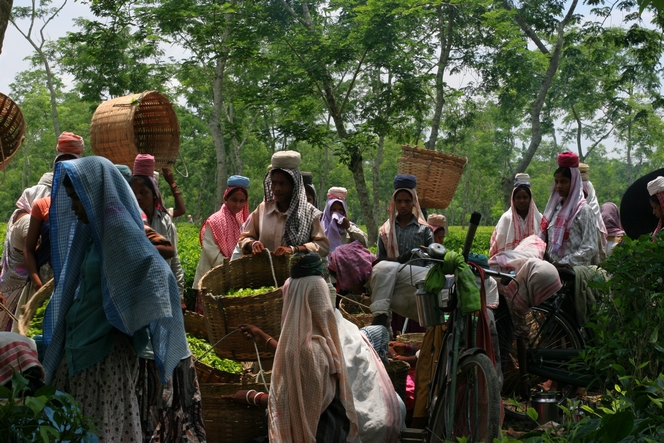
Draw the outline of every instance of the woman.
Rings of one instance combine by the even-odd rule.
[[[515,176],[515,183],[511,199],[510,209],[503,214],[495,228],[491,238],[490,245],[489,257],[492,257],[498,253],[507,250],[513,250],[522,240],[531,235],[538,235],[540,231],[540,226],[542,217],[535,204],[530,187],[530,178],[528,174],[520,173]]]
[[[342,187],[333,187],[328,190],[327,195],[328,199],[322,216],[321,223],[326,236],[330,243],[330,252],[334,251],[337,246],[350,243],[356,240],[366,247],[368,246],[368,239],[366,234],[353,223],[348,220],[347,215],[348,211],[346,205],[347,189]]]
[[[308,202],[299,168],[301,158],[297,151],[279,151],[272,156],[272,168],[267,174],[264,181],[265,198],[251,214],[240,236],[238,244],[243,254],[261,254],[266,248],[278,256],[300,252],[314,252],[326,257],[329,250],[329,242],[325,235],[320,222],[320,212]]]
[[[24,255],[25,240],[28,233],[30,221],[30,212],[34,202],[43,197],[50,194],[51,187],[39,184],[24,191],[16,204],[17,208],[8,221],[1,261],[2,270],[0,272],[0,293],[4,299],[4,305],[0,311],[0,331],[10,331],[12,327],[12,317],[15,313],[18,305],[19,298],[27,282],[29,274]]]
[[[161,381],[170,380],[174,369],[188,353],[176,281],[167,265],[146,237],[139,209],[129,186],[113,164],[101,157],[89,157],[60,163],[56,166],[51,208],[52,261],[55,278],[55,290],[47,309],[44,321],[44,334],[46,382],[70,394],[81,404],[83,414],[93,417],[102,442],[138,442],[143,440],[136,386],[139,370],[138,353],[150,342],[159,368]]]
[[[181,302],[184,306],[184,273],[177,250],[178,239],[176,227],[163,204],[161,196],[156,179],[154,177],[154,169],[155,161],[153,156],[148,154],[139,154],[136,158],[134,164],[133,175],[130,181],[130,185],[138,202],[140,209],[146,214],[148,221],[148,225],[159,234],[167,238],[171,243],[175,249],[176,253],[174,257],[168,260],[169,264],[178,284],[180,294]]]
[[[420,207],[416,191],[417,179],[411,175],[400,174],[394,177],[394,191],[388,210],[389,218],[379,229],[378,260],[397,260],[402,254],[407,253],[418,246],[427,246],[433,242],[433,234],[425,219]]]
[[[433,234],[435,243],[442,244],[444,243],[444,239],[447,233],[448,228],[446,218],[443,214],[430,214],[427,218],[427,224],[431,227]]]
[[[241,233],[242,226],[248,217],[248,187],[250,182],[248,178],[241,176],[231,176],[227,182],[227,186],[223,197],[224,203],[219,211],[211,215],[201,228],[200,239],[202,250],[194,278],[193,288],[197,291],[199,281],[207,271],[231,258]],[[199,296],[197,296],[196,311],[202,313]]]
[[[620,214],[618,208],[615,203],[607,202],[601,206],[601,213],[607,232],[607,238],[606,255],[610,256],[613,250],[622,240],[622,238],[625,234],[620,218]]]
[[[660,176],[646,184],[650,197],[650,204],[653,210],[653,214],[659,220],[656,228],[652,234],[653,238],[663,230],[664,224],[664,177]]]
[[[567,267],[596,264],[599,262],[599,251],[596,219],[592,210],[586,203],[583,192],[579,168],[579,157],[570,151],[561,153],[558,157],[558,168],[554,173],[554,182],[549,200],[546,207],[542,218],[540,236],[546,243],[546,258],[555,265]]]
[[[318,254],[298,254],[292,259],[291,276],[284,285],[284,304],[282,314],[282,331],[278,342],[255,326],[242,325],[241,330],[275,353],[272,381],[268,395],[241,391],[230,397],[241,403],[268,406],[269,441],[308,443],[319,442],[397,442],[400,429],[403,422],[401,406],[382,363],[366,338],[356,327],[348,322],[333,308],[329,287],[322,278],[323,262]]]

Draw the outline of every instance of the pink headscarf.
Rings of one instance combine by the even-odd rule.
[[[370,277],[372,270],[372,264],[377,258],[373,253],[356,240],[349,244],[338,246],[334,251],[330,252],[328,268],[336,273],[337,288],[341,291],[351,289],[355,284],[366,282]]]
[[[561,167],[568,167],[571,172],[571,183],[569,193],[565,200],[555,190],[555,184],[552,185],[551,194],[542,217],[540,237],[548,244],[550,253],[561,258],[564,254],[564,244],[569,236],[569,230],[575,217],[578,213],[580,209],[586,202],[583,192],[581,175],[578,167],[579,161],[577,155],[568,151],[559,155],[557,164]],[[552,218],[557,208],[562,202],[562,206],[554,221]],[[553,222],[553,229],[550,235],[548,229]]]
[[[155,207],[158,211],[166,213],[167,212],[162,199],[157,180],[154,176],[155,160],[154,156],[147,154],[138,154],[134,160],[133,176],[141,176],[147,178],[150,183],[155,196]]]
[[[203,237],[206,227],[209,227],[212,231],[213,236],[223,256],[227,258],[231,257],[240,236],[243,223],[247,220],[249,214],[248,207],[248,199],[242,210],[234,215],[230,211],[225,203],[222,205],[221,209],[210,216],[201,228],[200,233],[200,242],[203,243]],[[247,192],[246,188],[239,186],[228,187],[224,193],[223,199],[226,201],[229,195],[238,190],[242,190],[247,197]]]
[[[620,216],[618,208],[616,204],[611,202],[605,202],[601,207],[601,214],[603,219],[609,236],[621,237],[625,235],[625,232],[623,228],[621,223]]]
[[[71,154],[80,157],[84,150],[84,142],[82,137],[73,133],[69,132],[63,132],[58,139],[56,150],[61,154]]]
[[[398,242],[394,225],[396,222],[397,212],[395,204],[395,197],[397,193],[405,191],[411,194],[414,204],[412,212],[417,219],[418,223],[428,226],[421,210],[416,190],[408,188],[399,188],[394,191],[391,199],[388,211],[389,215],[389,219],[380,227],[379,234],[380,238],[382,239],[386,249],[388,258],[398,258],[400,254],[398,247]]]

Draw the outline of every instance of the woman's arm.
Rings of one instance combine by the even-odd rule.
[[[25,239],[25,244],[23,252],[26,265],[29,275],[35,289],[36,290],[40,289],[43,284],[39,276],[39,271],[37,266],[35,253],[40,236],[41,227],[43,222],[31,215],[28,232]]]
[[[346,230],[350,237],[350,241],[359,241],[363,246],[368,247],[368,239],[367,234],[363,231],[356,225],[354,223],[350,223],[350,227]]]
[[[308,253],[316,252],[322,257],[327,256],[329,252],[329,241],[325,235],[325,234],[319,219],[314,219],[312,223],[310,234],[311,241],[301,245],[292,245],[296,248],[296,252],[303,252]]]
[[[172,217],[174,218],[185,214],[186,210],[185,206],[184,201],[176,183],[175,184],[174,177],[172,171],[168,168],[162,168],[162,174],[167,183],[168,183],[174,198],[174,205]]]
[[[258,240],[260,236],[260,218],[262,217],[262,213],[261,209],[264,205],[260,204],[250,215],[246,223],[238,241],[239,246],[243,254],[251,254],[249,253],[258,254],[264,250],[263,244]]]

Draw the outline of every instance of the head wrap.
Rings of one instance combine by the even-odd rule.
[[[82,137],[73,133],[69,132],[64,132],[59,136],[57,144],[56,149],[60,154],[69,154],[73,155],[77,158],[80,158],[84,150],[84,142]]]
[[[80,268],[91,242],[99,255],[103,307],[109,322],[122,333],[131,336],[148,325],[156,362],[163,382],[170,378],[174,369],[189,353],[185,337],[179,291],[173,272],[147,238],[136,199],[126,181],[112,163],[103,157],[91,156],[74,161],[57,163],[55,173],[51,207],[51,226],[52,264],[56,287],[44,317],[44,343],[46,351],[43,363],[49,384],[62,360],[66,335],[66,314],[73,304],[81,281]],[[66,193],[62,182],[65,175],[69,177],[87,215],[89,223],[79,222],[71,208],[71,200]]]
[[[387,252],[387,257],[394,259],[399,257],[400,253],[407,252],[398,250],[398,242],[396,232],[394,226],[398,214],[395,203],[396,194],[403,191],[410,193],[414,203],[412,213],[417,219],[418,223],[426,225],[425,218],[421,210],[416,190],[407,188],[400,188],[395,190],[392,196],[388,210],[389,218],[380,228],[379,235],[382,240]]]
[[[50,188],[52,187],[53,179],[53,172],[45,172],[41,177],[37,184],[46,186]]]
[[[311,172],[307,172],[303,171],[301,173],[304,185],[313,185],[313,175]]]
[[[558,155],[557,163],[559,167],[577,168],[579,167],[579,159],[578,155],[570,151],[566,151]]]
[[[283,151],[279,151],[273,154],[271,160],[271,164],[273,169],[295,169],[299,168],[301,161],[301,156],[299,152],[290,150]]]
[[[134,164],[133,171],[133,175],[152,177],[155,171],[155,159],[153,155],[147,154],[138,154],[135,159]]]
[[[571,181],[569,193],[565,200],[555,191],[555,183],[552,184],[551,193],[542,217],[540,235],[547,245],[551,254],[560,258],[565,255],[565,251],[564,244],[572,223],[582,206],[586,204],[586,200],[583,193],[582,182],[578,166],[579,161],[577,155],[569,151],[563,153],[558,156],[558,165],[561,167],[566,167],[570,168],[571,176]],[[557,209],[558,205],[562,205],[554,221],[552,218]]]
[[[493,257],[497,254],[504,251],[514,250],[524,239],[534,234],[539,235],[542,216],[535,204],[535,199],[531,197],[527,215],[523,223],[514,203],[514,199],[517,192],[521,189],[530,186],[523,183],[515,183],[510,200],[510,209],[502,215],[493,232],[490,243],[489,257]]]
[[[286,213],[287,219],[285,224],[284,239],[287,245],[301,245],[310,241],[311,227],[315,219],[320,218],[321,212],[312,205],[308,204],[305,190],[300,171],[295,168],[291,169],[287,168],[278,168],[276,167],[267,173],[264,180],[264,202],[271,202],[275,200],[272,190],[272,173],[278,169],[291,176],[293,180],[293,189],[290,203]],[[274,167],[276,154],[294,152],[299,157],[299,153],[292,151],[281,151],[273,155],[272,162]]]
[[[519,173],[515,175],[514,180],[514,187],[522,186],[526,186],[530,187],[531,183],[530,182],[530,178],[529,174],[525,173]]]
[[[227,258],[231,257],[239,239],[242,226],[249,216],[248,205],[248,199],[242,209],[236,214],[232,214],[225,203],[221,206],[220,210],[211,215],[206,221],[201,228],[199,238],[202,246],[206,227],[210,227],[215,241],[222,255]],[[227,198],[234,192],[239,189],[243,191],[247,197],[247,189],[243,186],[230,186],[231,180],[227,180],[229,184],[224,193],[223,199],[226,203]],[[233,183],[249,183],[249,179],[239,176],[232,176],[247,180],[233,180]],[[190,214],[187,218],[191,218]]]
[[[328,257],[328,268],[336,274],[337,287],[339,291],[347,290],[356,284],[360,283],[364,284],[370,277],[373,263],[377,258],[371,251],[366,248],[358,241],[353,241],[352,243],[338,246]]]
[[[324,269],[324,264],[319,254],[317,253],[311,253],[305,254],[299,253],[292,256],[290,260],[290,275],[292,279],[295,279],[310,276],[321,276]]]
[[[122,164],[116,164],[115,166],[125,179],[129,182],[132,176],[132,172],[130,168],[126,165]]]
[[[346,188],[342,187],[331,187],[328,191],[327,196],[328,198],[332,198],[345,201],[347,197],[348,191]]]
[[[227,187],[241,187],[247,189],[248,189],[250,183],[250,179],[246,177],[238,175],[234,175],[230,177],[229,177],[227,181]]]
[[[35,201],[42,198],[47,197],[51,195],[51,186],[41,185],[39,184],[26,189],[22,192],[21,197],[17,200],[16,205],[20,210],[30,213],[33,205]],[[14,218],[12,215],[12,219]]]
[[[399,174],[394,177],[394,181],[393,185],[395,190],[404,188],[409,189],[415,189],[417,185],[417,178],[413,175],[403,174]]]
[[[651,181],[647,183],[647,189],[649,193],[650,197],[651,196],[664,192],[664,177],[660,176],[658,176],[658,177]]]
[[[584,181],[584,182],[589,180],[589,165],[584,163],[579,163],[579,171],[581,175],[582,181]]]
[[[549,262],[536,258],[529,258],[525,262],[517,271],[516,278],[516,282],[512,281],[505,289],[505,295],[511,299],[516,309],[523,315],[529,312],[531,307],[539,305],[558,291],[562,286],[557,268]]]
[[[427,222],[432,229],[434,233],[441,229],[447,234],[447,224],[446,217],[441,214],[430,214],[427,219]]]
[[[338,187],[333,187],[328,190],[328,199],[321,218],[321,224],[326,236],[330,243],[330,252],[331,252],[344,242],[342,238],[345,234],[346,230],[340,226],[344,218],[348,216],[347,206],[345,200],[347,193],[346,188]],[[337,213],[332,213],[330,208],[337,202],[343,206],[344,215]]]
[[[607,235],[610,236],[621,237],[625,235],[625,232],[623,228],[621,223],[620,216],[618,208],[616,204],[611,202],[605,202],[601,207],[601,214],[605,224],[607,231]]]

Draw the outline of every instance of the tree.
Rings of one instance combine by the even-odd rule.
[[[13,0],[0,0],[0,53],[2,52],[2,48],[5,34],[9,21],[13,4]]]

